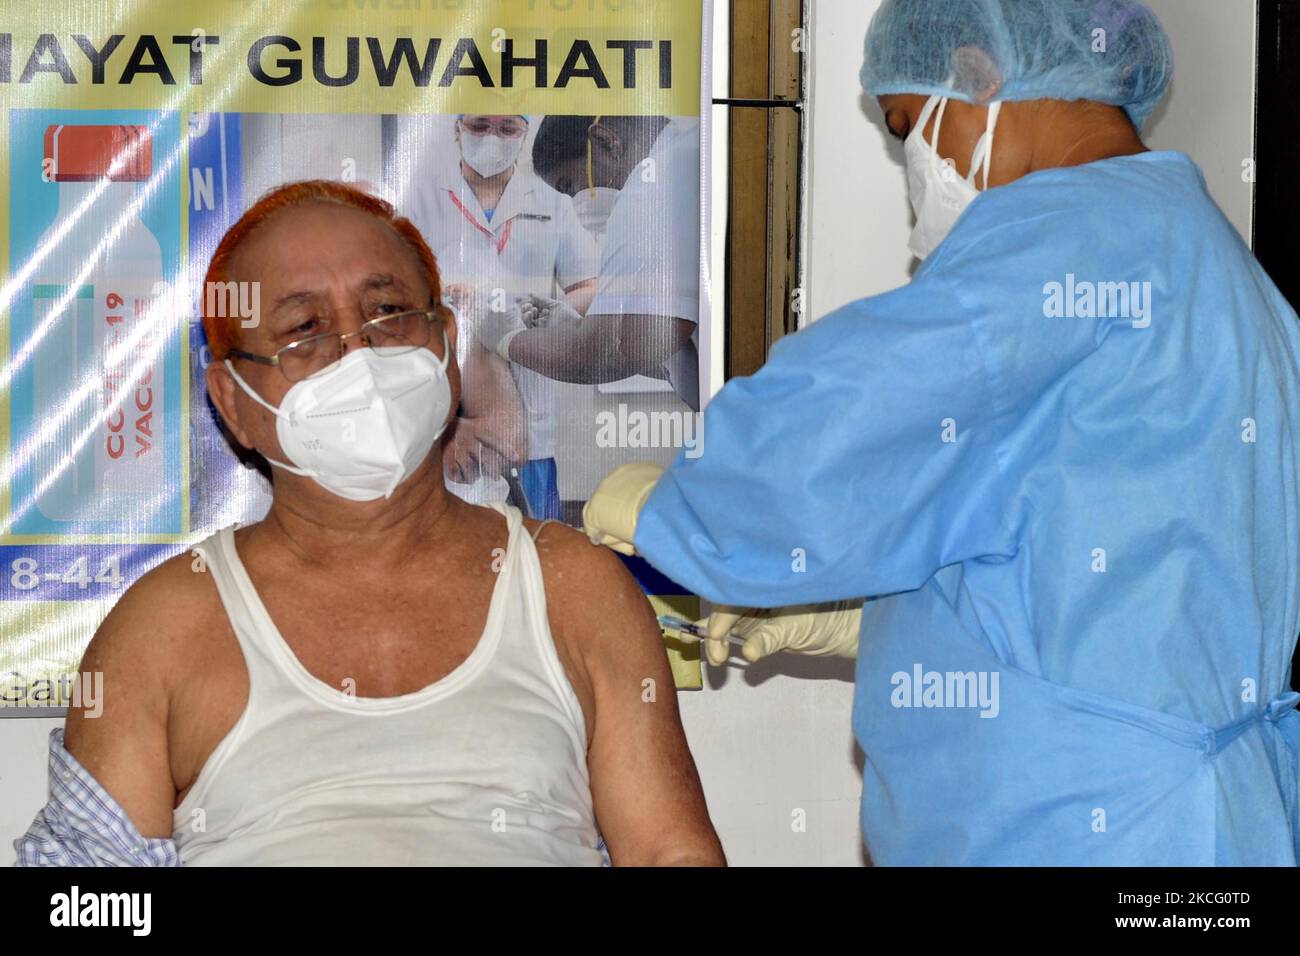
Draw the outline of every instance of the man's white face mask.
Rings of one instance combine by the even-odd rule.
[[[607,187],[595,187],[581,190],[573,197],[574,209],[583,227],[595,235],[604,236],[608,222],[621,191]]]
[[[1002,102],[990,104],[986,131],[976,145],[971,159],[969,176],[965,179],[959,177],[953,165],[939,157],[937,149],[942,121],[948,102],[947,97],[931,96],[922,111],[915,127],[905,142],[905,149],[909,195],[917,221],[908,246],[918,258],[924,260],[943,242],[967,207],[979,196],[980,190],[975,186],[977,173],[981,168],[986,189],[991,165],[995,129]],[[932,144],[925,141],[923,133],[937,106],[938,110]]]
[[[470,132],[462,125],[460,129],[460,141],[463,160],[477,173],[484,178],[491,178],[508,170],[516,163],[524,145],[525,137],[507,138],[490,133],[483,135],[476,135]]]
[[[445,430],[451,415],[451,391],[447,372],[448,340],[444,331],[444,357],[440,359],[427,349],[359,348],[317,374],[294,383],[277,408],[263,399],[239,375],[228,358],[225,364],[236,382],[250,397],[277,416],[277,438],[293,465],[269,459],[270,465],[311,478],[331,492],[350,501],[369,501],[388,496],[417,470]]]

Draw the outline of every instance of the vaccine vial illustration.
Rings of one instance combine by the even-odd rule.
[[[33,406],[38,421],[33,448],[36,508],[49,520],[76,522],[122,521],[124,528],[157,496],[165,494],[163,379],[167,331],[163,308],[156,306],[164,277],[161,244],[140,218],[144,190],[152,174],[152,150],[148,127],[126,125],[50,125],[44,132],[42,179],[58,190],[58,214],[40,241],[33,283]]]

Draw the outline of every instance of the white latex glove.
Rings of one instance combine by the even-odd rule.
[[[496,353],[508,362],[511,361],[509,353],[509,345],[514,338],[528,329],[522,318],[518,302],[505,311],[487,310],[479,310],[476,331],[479,340],[485,348]]]
[[[634,539],[639,513],[664,472],[662,465],[651,462],[640,462],[622,466],[609,474],[600,484],[583,509],[584,531],[594,544],[603,545],[627,556],[635,555]]]
[[[752,663],[781,650],[813,656],[857,657],[863,600],[856,600],[829,604],[800,606],[769,610],[750,610],[721,606],[708,617],[696,623],[708,631],[708,639],[703,642],[710,662],[718,666],[726,662],[731,645],[724,638],[729,635],[745,638],[741,654]]]
[[[454,311],[465,314],[471,314],[476,307],[477,297],[474,287],[468,284],[454,283],[442,286],[443,299]]]
[[[521,316],[526,325],[531,328],[548,327],[582,321],[582,316],[564,301],[549,298],[530,293],[520,299]]]

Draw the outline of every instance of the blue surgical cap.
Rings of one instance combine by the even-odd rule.
[[[1123,107],[1139,131],[1162,97],[1172,78],[1172,53],[1166,36],[1155,14],[1138,0],[884,0],[867,33],[861,83],[873,96],[904,93],[940,95],[972,103],[1038,99],[1089,100]]]

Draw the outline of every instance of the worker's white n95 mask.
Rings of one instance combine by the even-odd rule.
[[[974,148],[968,178],[960,178],[952,164],[939,157],[937,146],[942,122],[948,101],[946,97],[931,96],[922,111],[915,127],[905,142],[909,196],[917,221],[908,246],[917,257],[924,260],[943,242],[967,207],[978,197],[980,190],[975,186],[977,170],[983,169],[983,181],[987,189],[996,125],[1002,103],[996,102],[989,107],[986,131]],[[931,144],[925,141],[923,133],[937,106],[938,112]]]
[[[421,465],[445,429],[451,412],[451,388],[446,372],[448,347],[444,331],[444,358],[440,359],[428,349],[359,348],[316,375],[293,384],[278,408],[269,404],[246,384],[227,359],[226,364],[234,379],[249,396],[277,416],[277,438],[293,465],[268,459],[272,465],[312,479],[331,492],[350,501],[369,501],[388,496]]]
[[[508,170],[516,163],[524,145],[524,137],[509,139],[489,133],[481,136],[471,133],[462,126],[460,140],[463,160],[483,178],[491,178]]]
[[[573,197],[574,209],[582,226],[594,235],[603,236],[607,230],[607,224],[614,206],[620,195],[620,190],[604,187],[595,187],[581,190]]]

